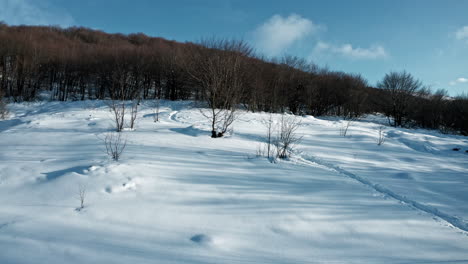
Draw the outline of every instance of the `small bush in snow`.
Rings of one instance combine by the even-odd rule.
[[[275,162],[277,158],[283,159],[287,159],[293,151],[294,144],[298,144],[302,137],[298,136],[296,132],[300,125],[300,121],[298,121],[296,116],[288,116],[282,113],[280,120],[273,120],[271,113],[269,118],[264,121],[264,125],[266,129],[265,142],[260,144],[257,148],[256,153],[257,157],[263,156],[268,158],[271,162]]]
[[[78,198],[80,203],[80,207],[77,208],[78,211],[82,210],[84,207],[86,195],[86,186],[80,184],[78,187]]]
[[[231,127],[233,123],[236,119],[238,117],[237,113],[237,109],[233,106],[227,109],[216,109],[212,107],[210,110],[200,109],[201,114],[209,120],[212,128],[211,135],[212,138],[219,138],[224,136],[225,134],[230,132],[232,128]]]
[[[277,158],[283,159],[287,159],[293,151],[294,144],[298,144],[302,137],[298,136],[296,132],[300,125],[300,121],[298,121],[296,116],[287,116],[283,114],[280,121],[277,136],[274,142],[276,149],[276,154]]]
[[[274,136],[275,130],[274,121],[272,117],[272,114],[270,114],[268,120],[266,120],[265,124],[266,130],[267,128],[266,135],[266,145],[264,151],[266,153],[266,157],[269,159],[273,158],[274,156],[274,148],[273,150]]]
[[[350,126],[352,122],[352,120],[348,120],[344,122],[340,125],[342,125],[340,129],[340,136],[346,137],[347,134]]]
[[[256,152],[256,156],[259,157],[265,156],[265,148],[264,143],[263,145],[262,143],[258,145]]]
[[[110,110],[113,115],[113,119],[115,123],[117,133],[123,130],[125,121],[126,108],[125,101],[113,100],[111,100],[108,104]]]
[[[123,138],[122,133],[114,132],[110,132],[105,136],[104,140],[106,151],[106,152],[114,161],[118,161],[120,158],[126,146],[127,141],[126,138]]]
[[[160,103],[160,99],[155,99],[155,101],[153,107],[153,121],[155,122],[159,122]]]
[[[140,103],[140,99],[136,99],[138,100],[132,100],[132,103],[130,111],[130,129],[134,129],[138,112],[138,107]]]
[[[6,119],[8,115],[8,111],[7,106],[4,100],[3,99],[3,94],[1,90],[0,92],[0,119]]]
[[[377,145],[379,145],[379,146],[383,144],[384,144],[386,137],[385,128],[384,126],[380,126],[379,129],[378,134]]]

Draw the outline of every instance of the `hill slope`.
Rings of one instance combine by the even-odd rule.
[[[291,160],[273,163],[255,154],[265,132],[264,124],[267,114],[243,113],[235,123],[233,135],[218,139],[209,138],[209,122],[188,102],[163,102],[160,122],[154,124],[152,108],[142,104],[136,130],[123,132],[129,142],[119,162],[110,161],[104,151],[102,139],[111,127],[110,114],[103,101],[59,102],[9,105],[12,114],[9,120],[0,121],[0,263],[370,263],[431,263],[441,261],[468,262],[467,224],[468,214],[468,140],[463,137],[444,135],[424,130],[386,129],[387,141],[378,147],[376,141],[380,119],[376,115],[351,123],[347,137],[340,136],[339,131],[344,122],[340,120],[302,117],[299,132],[303,138]],[[79,186],[86,187],[85,209],[77,211]]]

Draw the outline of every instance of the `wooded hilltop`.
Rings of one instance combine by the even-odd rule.
[[[388,72],[376,86],[371,88],[363,76],[334,71],[320,67],[301,58],[290,56],[274,59],[266,59],[259,55],[245,41],[208,39],[195,43],[182,43],[142,34],[109,34],[101,31],[80,27],[63,28],[51,26],[9,26],[0,22],[0,96],[11,102],[34,101],[42,91],[49,91],[50,99],[64,101],[71,100],[106,99],[121,100],[144,99],[189,100],[203,101],[211,108],[230,108],[242,105],[250,111],[282,112],[287,111],[295,114],[321,116],[327,115],[355,118],[368,113],[382,113],[388,116],[394,126],[415,126],[468,135],[468,95],[450,97],[445,90],[432,91],[407,72]]]

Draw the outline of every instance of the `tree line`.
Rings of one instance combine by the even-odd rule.
[[[245,41],[208,39],[196,43],[171,41],[142,34],[112,34],[80,27],[63,28],[50,26],[9,26],[0,22],[0,95],[14,102],[35,100],[40,94],[46,91],[51,100],[74,100],[97,99],[127,100],[138,99],[195,100],[205,102],[210,111],[205,113],[213,121],[213,134],[222,136],[233,119],[236,107],[240,105],[251,111],[282,112],[288,111],[294,114],[308,114],[317,116],[334,115],[352,119],[367,113],[381,112],[390,117],[394,126],[418,126],[468,134],[468,96],[449,97],[444,90],[433,92],[426,88],[408,72],[393,72],[386,75],[376,87],[370,87],[363,76],[328,70],[298,57],[289,56],[273,59],[266,59],[256,54]]]

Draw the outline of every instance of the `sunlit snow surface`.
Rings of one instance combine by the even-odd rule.
[[[153,122],[153,110],[149,101],[141,105],[136,129],[122,132],[129,141],[120,162],[111,161],[105,153],[102,138],[112,129],[111,114],[103,101],[28,103],[9,105],[11,114],[8,120],[0,121],[0,263],[308,263],[468,263],[468,137],[441,134],[433,131],[386,128],[387,140],[382,146],[377,146],[378,128],[387,121],[380,116],[370,116],[351,124],[347,137],[339,136],[344,121],[334,118],[301,117],[299,134],[303,136],[292,159],[273,163],[256,155],[259,144],[264,141],[266,114],[242,112],[235,124],[232,135],[217,139],[210,138],[209,121],[189,102],[162,102],[160,122]],[[85,209],[79,210],[78,188],[86,185]]]

